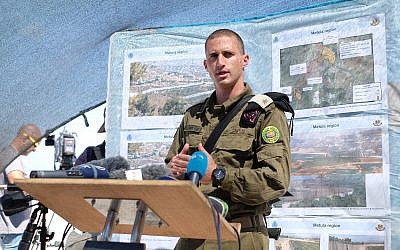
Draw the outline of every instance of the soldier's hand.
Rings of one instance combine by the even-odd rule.
[[[207,170],[205,174],[201,180],[200,182],[204,184],[208,184],[212,182],[211,177],[212,172],[217,166],[217,165],[212,157],[206,150],[201,143],[198,146],[199,151],[201,151],[206,154],[208,159],[208,163]]]
[[[170,168],[172,175],[176,177],[177,176],[179,176],[187,171],[187,165],[190,158],[190,155],[187,154],[189,149],[189,144],[185,144],[180,153],[173,157],[172,158],[168,165]]]

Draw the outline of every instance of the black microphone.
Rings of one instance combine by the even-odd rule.
[[[105,168],[89,164],[83,164],[72,168],[68,170],[56,170],[52,171],[46,170],[37,170],[31,171],[30,176],[30,178],[93,178],[100,179],[109,178],[110,176],[109,172]]]
[[[120,156],[116,156],[97,160],[91,161],[87,163],[75,166],[68,170],[61,170],[49,171],[45,170],[31,171],[30,177],[33,178],[95,178],[100,179],[105,178],[126,179],[125,175],[125,171],[130,168],[128,161],[124,158]]]

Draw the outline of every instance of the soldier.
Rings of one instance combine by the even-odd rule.
[[[244,71],[249,62],[249,56],[245,53],[243,42],[240,36],[232,30],[222,29],[213,32],[207,39],[205,43],[205,55],[204,66],[214,83],[215,91],[204,101],[189,108],[185,113],[182,121],[176,133],[172,144],[165,160],[174,176],[178,176],[185,173],[190,156],[195,149],[205,152],[208,157],[208,164],[207,171],[201,182],[200,189],[205,193],[224,200],[229,206],[229,211],[225,218],[230,222],[240,222],[242,227],[240,235],[241,249],[268,249],[269,240],[264,216],[270,213],[268,202],[284,195],[288,189],[290,178],[290,133],[285,113],[278,109],[268,95],[257,95],[251,98],[231,120],[212,149],[208,153],[203,146],[213,130],[223,117],[227,115],[238,102],[252,93],[250,86],[244,80]],[[174,249],[217,249],[217,240],[180,239]],[[222,242],[222,249],[238,249],[238,242]]]

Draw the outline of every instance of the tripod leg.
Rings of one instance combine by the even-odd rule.
[[[31,243],[33,237],[37,228],[37,224],[34,224],[35,221],[37,217],[37,213],[40,211],[40,207],[38,207],[32,212],[30,220],[24,232],[21,240],[19,244],[18,250],[28,250]]]

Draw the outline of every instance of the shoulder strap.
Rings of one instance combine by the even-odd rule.
[[[220,136],[223,131],[232,119],[241,109],[248,100],[254,96],[252,95],[248,95],[244,97],[232,108],[232,109],[216,127],[212,132],[205,143],[204,144],[204,148],[210,153],[213,151],[215,143],[216,143]]]
[[[293,122],[295,114],[294,110],[290,103],[289,97],[286,94],[278,92],[265,92],[267,93],[263,93],[268,96],[273,100],[275,105],[280,109],[285,112],[291,113],[292,114],[289,125],[291,135],[293,135]]]

